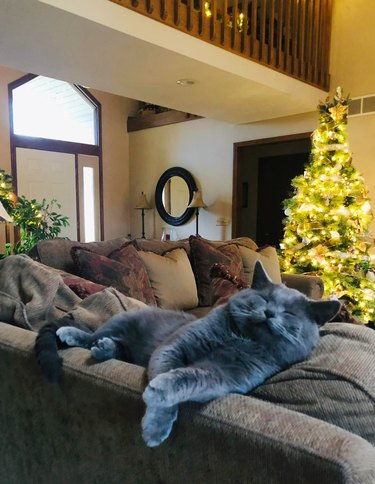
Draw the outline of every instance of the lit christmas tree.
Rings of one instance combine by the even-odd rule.
[[[304,174],[293,179],[294,195],[284,202],[285,213],[287,217],[284,221],[284,237],[281,244],[280,258],[282,269],[286,272],[318,274],[324,281],[326,297],[338,297],[350,312],[366,323],[375,319],[375,275],[371,265],[369,249],[373,242],[370,232],[372,217],[371,206],[367,190],[362,175],[354,168],[347,140],[347,126],[348,98],[343,97],[341,88],[337,88],[333,101],[327,100],[319,105],[320,119],[318,128],[312,133],[312,149],[309,162],[306,167]]]

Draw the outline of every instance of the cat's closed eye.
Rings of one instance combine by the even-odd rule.
[[[293,312],[286,310],[288,311],[284,311],[284,315],[291,317],[296,317],[297,315]]]

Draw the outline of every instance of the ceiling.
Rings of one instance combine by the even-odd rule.
[[[270,69],[185,34],[106,0],[16,0],[0,0],[0,65],[68,81],[126,97],[145,101],[202,116],[237,124],[314,111],[319,100],[326,97],[327,93]],[[188,87],[179,86],[175,81],[187,78],[193,80],[194,84]]]

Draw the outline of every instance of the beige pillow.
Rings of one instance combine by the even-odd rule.
[[[282,283],[281,278],[279,262],[276,250],[273,246],[268,246],[261,249],[255,250],[245,247],[239,245],[239,248],[244,268],[244,279],[250,286],[252,282],[255,262],[259,259],[262,263],[264,268],[272,281],[273,282],[278,284]]]
[[[198,306],[198,299],[196,283],[192,268],[186,252],[183,248],[178,248],[167,252],[163,255],[159,255],[152,252],[138,251],[145,265],[158,306],[163,308],[172,309],[190,309]]]

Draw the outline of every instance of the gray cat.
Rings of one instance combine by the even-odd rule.
[[[199,319],[181,312],[156,309],[147,309],[118,315],[112,318],[96,332],[90,333],[74,327],[62,327],[57,330],[58,338],[69,346],[79,346],[90,348],[93,358],[101,361],[111,358],[118,358],[148,367],[149,383],[143,394],[147,409],[142,422],[144,441],[151,447],[159,445],[169,436],[178,412],[178,404],[187,401],[206,402],[230,392],[245,394],[274,374],[306,358],[318,341],[319,335],[318,327],[333,318],[340,306],[339,301],[312,301],[297,291],[271,282],[261,264],[256,263],[252,288],[243,290],[229,299],[228,303],[213,310],[205,318]]]

